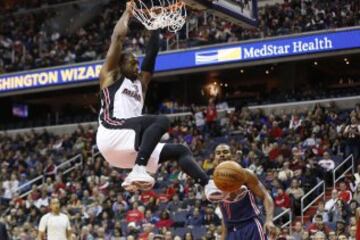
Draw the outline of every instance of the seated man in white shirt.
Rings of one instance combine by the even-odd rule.
[[[335,189],[333,189],[331,195],[331,199],[328,200],[325,204],[325,211],[329,212],[335,207],[335,203],[339,200],[338,195],[338,191]]]
[[[34,204],[39,210],[42,206],[47,207],[49,206],[49,199],[47,195],[47,192],[45,191],[44,190],[41,194],[41,198],[37,199]]]

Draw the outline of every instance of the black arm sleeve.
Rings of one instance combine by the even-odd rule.
[[[160,30],[156,30],[151,33],[151,35],[149,41],[148,41],[145,53],[145,57],[142,63],[141,70],[144,71],[152,73],[154,72],[156,58],[159,50],[159,38]]]

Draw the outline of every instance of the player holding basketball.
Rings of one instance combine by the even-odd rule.
[[[148,115],[142,115],[142,111],[146,92],[154,71],[155,62],[159,48],[159,31],[152,31],[147,47],[145,56],[139,72],[138,60],[133,54],[122,50],[122,46],[128,30],[128,23],[131,16],[133,3],[128,1],[125,11],[115,26],[111,39],[111,43],[103,66],[100,73],[101,105],[99,120],[99,126],[96,139],[99,150],[106,160],[113,166],[132,170],[121,185],[128,191],[145,190],[152,188],[154,184],[154,179],[148,172],[155,173],[159,163],[169,160],[176,160],[183,171],[203,186],[209,199],[217,198],[218,190],[213,183],[195,161],[191,152],[188,148],[180,144],[163,144],[158,142],[167,131],[169,127],[169,120],[166,116]]]
[[[255,197],[260,198],[263,202],[266,213],[265,223],[264,225],[267,231],[272,233],[275,229],[275,225],[273,223],[273,217],[274,205],[271,197],[266,189],[253,172],[243,168],[242,177],[244,181],[241,188],[235,192],[225,193],[220,205],[223,216],[223,225],[222,239],[235,240],[241,239],[252,240],[265,240],[267,237],[261,221],[259,218],[260,212],[255,201]],[[233,159],[229,145],[224,144],[219,144],[215,150],[215,166],[224,161],[234,160]]]

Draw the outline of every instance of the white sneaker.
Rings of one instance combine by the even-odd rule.
[[[155,182],[154,178],[149,175],[146,170],[146,167],[144,166],[140,166],[136,164],[133,168],[131,172],[129,174],[125,179],[123,184],[128,185],[134,185],[138,188],[142,190],[148,190],[152,188],[154,186]]]
[[[209,180],[208,184],[205,187],[204,191],[207,199],[211,202],[218,202],[222,201],[225,197],[225,193],[221,191],[221,190],[217,188],[213,180]]]

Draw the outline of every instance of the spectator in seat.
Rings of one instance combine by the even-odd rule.
[[[359,165],[359,156],[360,130],[360,126],[356,117],[354,114],[351,118],[351,124],[347,125],[344,130],[343,134],[346,139],[345,154],[345,156],[350,156],[348,155],[353,154],[355,166]]]
[[[278,126],[278,122],[277,121],[273,121],[272,126],[272,127],[269,132],[269,134],[272,138],[273,139],[278,139],[282,137],[283,133],[282,129]]]
[[[349,240],[359,240],[356,238],[356,234],[357,230],[356,226],[351,226],[349,232]]]
[[[331,193],[331,199],[328,200],[325,204],[325,211],[331,212],[330,211],[335,207],[335,203],[339,200],[338,195],[338,191],[335,189],[333,189]]]
[[[201,215],[199,208],[194,208],[193,212],[187,217],[186,225],[195,226],[201,226],[203,221],[203,217]]]
[[[354,183],[354,185],[355,187],[359,185],[360,185],[359,182],[360,184],[360,165],[357,166],[357,171],[354,175],[354,180],[355,178]]]
[[[205,124],[204,114],[203,110],[199,107],[196,107],[195,109],[195,113],[194,118],[195,116],[195,122],[197,129],[201,131],[202,132],[203,132]]]
[[[298,174],[299,170],[302,170],[305,166],[305,164],[303,160],[302,159],[302,154],[301,150],[295,147],[292,150],[293,159],[292,160],[290,163],[290,169],[295,172],[294,173],[295,176],[300,176],[301,174],[300,175]]]
[[[149,223],[154,224],[159,221],[159,217],[155,214],[152,213],[151,209],[147,209],[145,212],[145,218],[143,222],[145,223]]]
[[[139,234],[138,239],[141,240],[145,240],[149,239],[149,236],[153,229],[153,225],[148,223],[144,224],[143,223],[142,229],[143,227],[143,232]]]
[[[206,125],[209,132],[213,135],[216,127],[217,113],[216,104],[215,106],[214,100],[215,99],[211,98],[209,100],[208,106],[206,110]]]
[[[326,235],[322,232],[318,232],[315,234],[313,239],[316,240],[326,240]]]
[[[354,200],[351,200],[349,205],[349,209],[351,216],[355,216],[356,214],[356,209],[357,209],[359,204],[358,203],[358,202],[353,199]]]
[[[57,167],[54,162],[52,158],[50,157],[49,156],[47,163],[48,161],[46,168],[45,166],[44,172],[45,176],[55,178],[57,171]]]
[[[337,240],[337,239],[336,235],[334,231],[330,231],[332,232],[329,232],[328,237],[329,240]]]
[[[291,183],[291,185],[286,191],[286,192],[293,200],[293,204],[294,210],[296,215],[299,215],[301,206],[300,199],[301,201],[302,196],[304,196],[304,192],[302,188],[301,188],[297,179],[293,179]]]
[[[195,200],[195,195],[194,191],[190,190],[192,191],[189,191],[188,196],[183,202],[183,207],[181,208],[186,209],[190,207],[188,206],[193,206],[195,204],[196,198]]]
[[[41,198],[37,199],[34,203],[34,204],[39,210],[42,206],[47,207],[49,206],[49,199],[47,195],[47,192],[46,191],[42,191],[41,196]]]
[[[193,234],[191,232],[187,232],[187,234],[186,232],[183,238],[185,240],[194,240]]]
[[[327,236],[330,231],[330,228],[324,223],[323,218],[321,215],[316,215],[315,218],[315,222],[309,225],[307,229],[311,235],[319,231],[321,231],[325,233]]]
[[[141,193],[140,198],[140,199],[143,204],[147,204],[153,196],[153,198],[156,198],[156,193],[152,190],[148,190],[150,191],[145,191]]]
[[[134,202],[133,205],[132,210],[128,211],[126,215],[126,219],[128,223],[133,222],[138,223],[142,222],[144,218],[144,214],[138,209],[138,205],[137,202]]]
[[[134,222],[130,222],[127,227],[128,233],[128,237],[129,235],[136,236],[137,236],[139,232],[139,226]]]
[[[346,224],[344,220],[343,219],[339,219],[336,223],[336,227],[335,232],[337,236],[344,234],[345,234],[346,228]]]
[[[287,193],[286,193],[282,187],[279,187],[277,190],[277,194],[275,198],[275,206],[283,209],[287,209],[291,207],[291,202],[290,198]]]
[[[294,129],[295,131],[300,127],[302,123],[302,119],[300,118],[298,114],[293,114],[295,115],[292,115],[289,125],[289,129]]]
[[[160,215],[160,220],[154,225],[158,228],[164,228],[162,227],[170,228],[174,223],[172,219],[171,220],[170,215],[168,211],[167,210],[163,210]]]
[[[332,160],[329,153],[327,152],[326,151],[323,155],[323,159],[321,159],[318,163],[318,164],[321,168],[324,178],[326,181],[326,183],[331,184],[332,178],[332,172],[334,169],[335,168],[335,164],[334,160]]]
[[[344,234],[338,236],[338,240],[348,240],[347,236]]]
[[[351,191],[348,190],[345,182],[341,182],[339,186],[339,199],[343,201],[345,203],[349,204],[352,199],[352,195]]]
[[[331,211],[329,212],[329,216],[331,216],[331,222],[335,223],[339,220],[343,220],[342,219],[346,221],[350,218],[349,217],[350,212],[347,204],[340,200],[338,201],[337,201],[335,205]]]
[[[302,184],[302,185],[304,192],[307,192],[314,188],[317,184],[318,183],[317,180],[315,171],[310,167],[307,167],[306,166],[305,171],[302,175],[302,170],[300,170],[296,171],[297,174],[301,174],[299,177]]]
[[[354,192],[353,199],[354,200],[359,204],[360,204],[360,184],[358,185],[357,185]]]
[[[9,200],[14,196],[15,192],[19,186],[19,180],[18,182],[17,177],[15,173],[11,174],[10,180],[4,181],[2,187],[3,187],[5,192],[4,194],[4,198]]]
[[[176,194],[172,197],[172,201],[169,201],[168,206],[167,204],[167,209],[171,212],[175,212],[181,210],[183,205],[183,203],[179,200],[179,196],[180,195]]]
[[[278,176],[279,180],[283,182],[287,182],[289,179],[293,178],[294,174],[294,173],[290,168],[289,170],[290,162],[287,161],[283,163],[283,167],[282,168],[278,174]]]
[[[302,236],[302,240],[310,240],[310,233],[308,231],[304,231]]]
[[[294,225],[294,228],[292,234],[293,240],[302,240],[303,233],[304,231],[302,223],[300,221],[296,221]]]
[[[323,201],[320,201],[318,204],[317,210],[315,216],[319,215],[321,215],[323,219],[324,222],[329,222],[329,219],[327,211],[325,209],[325,205]],[[314,217],[312,221],[315,222],[315,217]]]
[[[211,224],[220,225],[221,222],[217,215],[214,212],[214,211],[213,207],[209,206],[208,206],[205,211],[205,213],[203,217],[202,225],[209,225]]]
[[[164,240],[173,240],[172,232],[170,231],[166,231],[164,235]]]

